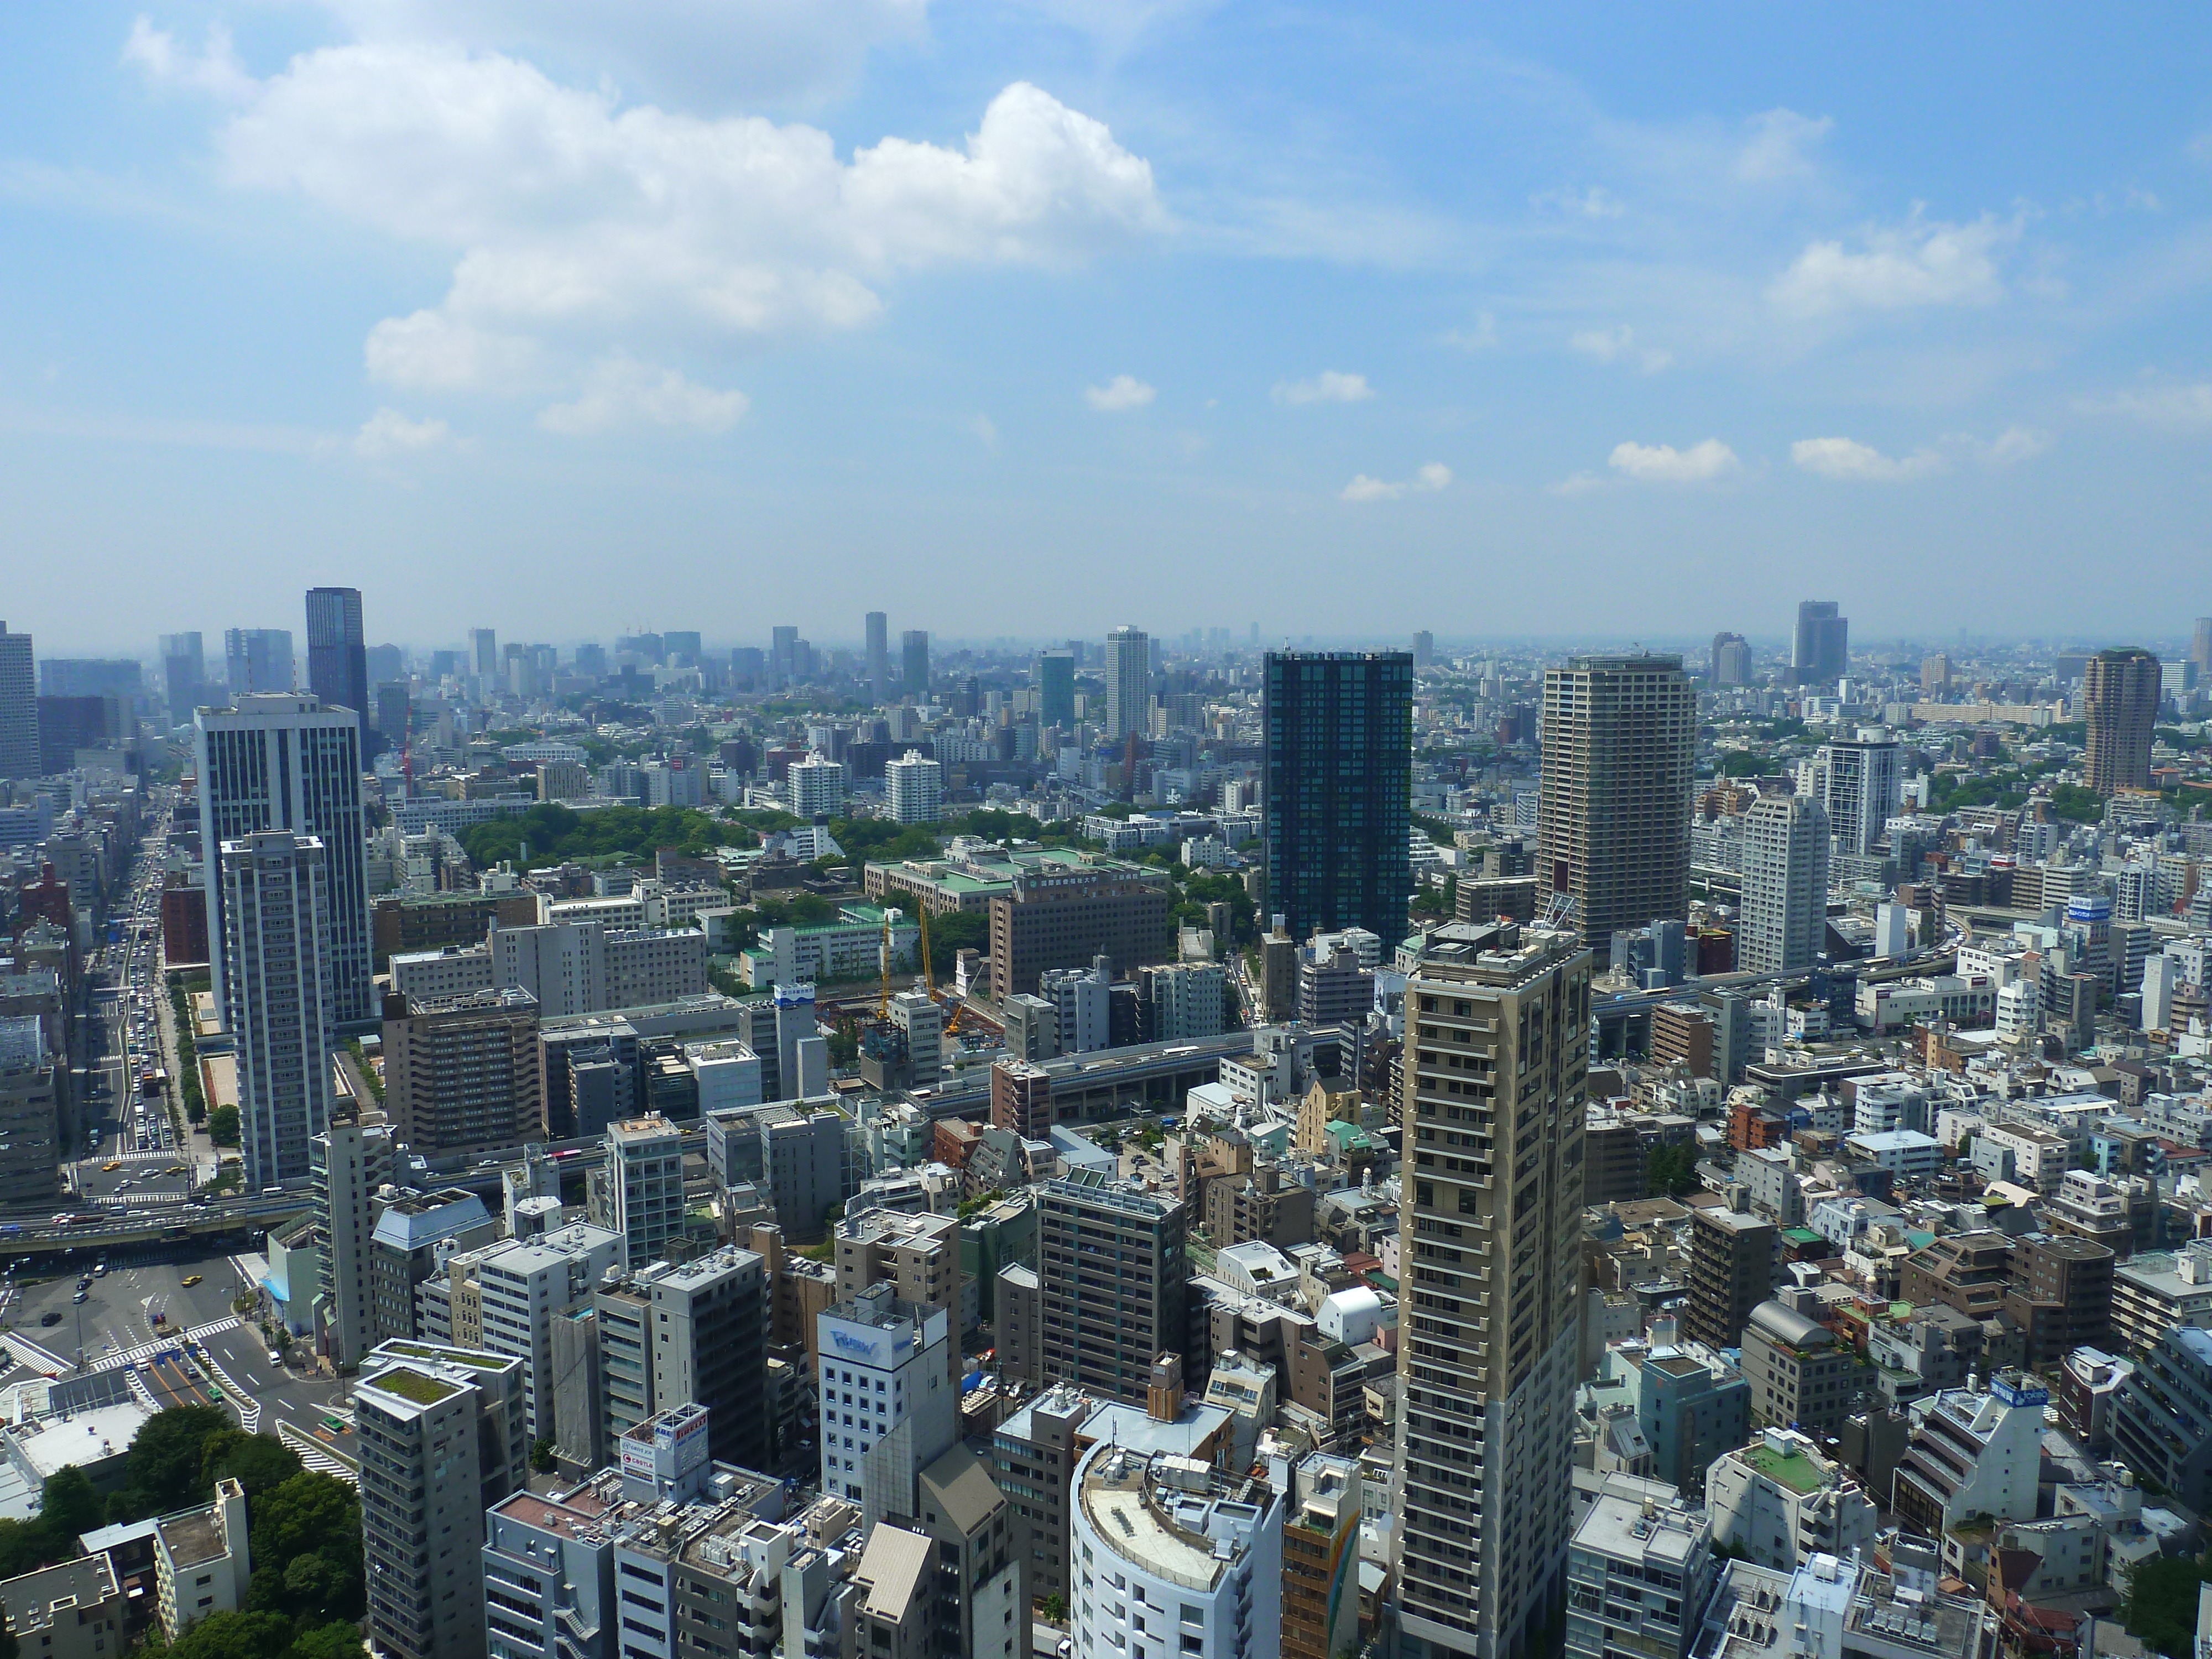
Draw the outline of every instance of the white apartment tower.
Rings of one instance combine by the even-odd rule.
[[[319,1290],[313,1308],[319,1349],[341,1367],[357,1366],[373,1346],[374,1326],[368,1279],[369,1247],[377,1218],[374,1199],[392,1176],[392,1152],[388,1127],[381,1114],[349,1102],[332,1112],[326,1132],[313,1139],[311,1157]]]
[[[1579,1370],[1579,1247],[1591,957],[1576,934],[1527,927],[1512,947],[1486,950],[1484,940],[1446,946],[1423,961],[1408,986],[1402,1113],[1411,1158],[1403,1182],[1401,1231],[1410,1253],[1398,1372],[1401,1407],[1394,1483],[1399,1494],[1401,1629],[1409,1659],[1456,1654],[1497,1659],[1538,1638],[1560,1588],[1571,1534],[1573,1398]]]
[[[222,843],[265,830],[283,830],[319,839],[326,850],[331,1019],[339,1025],[374,1020],[378,1013],[373,986],[360,721],[355,711],[326,707],[313,696],[273,693],[240,695],[229,708],[202,708],[195,714],[195,747],[202,846],[206,850],[208,915],[211,945],[226,937],[219,861],[213,854]],[[220,947],[211,949],[214,988],[219,1008],[228,1009]]]
[[[1150,728],[1151,646],[1147,633],[1126,624],[1109,632],[1105,643],[1106,736],[1117,740],[1131,734],[1146,735]]]
[[[669,1240],[682,1234],[684,1213],[681,1136],[675,1125],[665,1117],[652,1115],[611,1124],[607,1130],[607,1180],[612,1197],[612,1227],[627,1240],[627,1265],[635,1270],[663,1259]]]
[[[312,1141],[327,1127],[332,1013],[331,930],[325,848],[320,839],[270,830],[221,843],[218,862],[225,933],[216,958],[223,963],[224,1018],[235,1044],[242,1148],[247,1190],[309,1176]]]
[[[787,785],[793,813],[806,820],[842,815],[845,810],[848,790],[848,770],[843,764],[826,759],[818,754],[811,754],[789,767]]]
[[[902,825],[937,823],[941,816],[942,768],[937,761],[910,751],[887,763],[884,769],[886,801],[892,821]]]
[[[1742,910],[1737,955],[1738,967],[1754,973],[1789,972],[1810,965],[1824,947],[1830,858],[1829,818],[1820,802],[1809,796],[1767,796],[1753,803],[1746,815],[1742,846]]]
[[[917,1475],[954,1446],[959,1437],[958,1396],[950,1356],[957,1334],[947,1309],[896,1299],[892,1285],[881,1281],[847,1300],[830,1305],[816,1316],[821,1410],[821,1492],[860,1504],[866,1523],[915,1516]]]
[[[1838,855],[1871,856],[1902,796],[1899,742],[1882,727],[1861,728],[1854,739],[1826,744],[1820,753],[1821,800]]]

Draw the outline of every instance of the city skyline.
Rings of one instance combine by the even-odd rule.
[[[504,5],[233,8],[188,0],[160,11],[99,6],[10,17],[3,213],[21,252],[0,398],[27,555],[15,610],[94,649],[157,631],[149,559],[215,562],[246,588],[390,571],[371,603],[380,637],[419,637],[528,580],[506,615],[519,632],[556,632],[566,589],[619,566],[639,609],[673,616],[732,568],[764,608],[797,617],[827,570],[920,621],[944,571],[982,560],[1111,566],[1122,585],[1216,586],[1268,568],[1249,611],[1274,635],[1317,608],[1360,633],[1504,617],[1528,630],[1695,630],[1717,589],[1776,616],[1815,586],[1877,635],[1934,613],[2033,633],[2066,588],[2072,624],[2118,632],[2131,592],[2192,571],[2204,419],[2202,49],[2145,13],[2014,21],[2000,77],[1962,91],[1942,67],[1977,58],[1979,30],[1965,16],[1581,28],[1554,16],[1251,15],[1220,8],[749,7],[715,21],[660,3],[613,25]],[[1005,623],[1043,634],[1065,595],[1003,583]],[[2084,586],[2072,579],[2087,548],[2125,557],[2134,581]],[[487,151],[453,110],[489,111],[517,149]],[[765,200],[729,156],[780,168],[789,191]]]

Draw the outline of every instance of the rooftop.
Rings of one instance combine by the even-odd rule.
[[[434,1405],[458,1392],[457,1386],[408,1366],[396,1366],[369,1379],[363,1386],[375,1388],[424,1406]]]

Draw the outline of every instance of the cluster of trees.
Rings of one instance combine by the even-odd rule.
[[[1647,1158],[1646,1197],[1680,1197],[1695,1190],[1699,1183],[1696,1170],[1697,1150],[1694,1144],[1668,1145],[1663,1143],[1653,1146]]]
[[[235,1105],[225,1104],[216,1108],[210,1116],[208,1133],[212,1144],[220,1147],[234,1147],[240,1145],[240,1122],[239,1109]]]
[[[41,1513],[28,1521],[0,1520],[0,1579],[79,1556],[78,1535],[111,1523],[137,1521],[208,1503],[219,1479],[236,1478],[247,1495],[249,1546],[254,1565],[244,1607],[200,1620],[168,1644],[155,1626],[148,1645],[182,1659],[361,1659],[365,1595],[360,1507],[352,1488],[331,1476],[305,1471],[297,1455],[272,1438],[246,1433],[222,1408],[196,1406],[158,1412],[142,1427],[125,1454],[123,1486],[104,1499],[81,1468],[64,1468],[46,1481]]]
[[[2154,1650],[2178,1659],[2188,1659],[2195,1650],[2199,1585],[2212,1581],[2212,1554],[2203,1557],[2153,1557],[2137,1565],[2129,1575],[2126,1600],[2122,1610],[2125,1629]]]
[[[188,1120],[194,1124],[201,1123],[208,1114],[197,1064],[194,1024],[191,1013],[191,996],[197,989],[206,988],[211,981],[203,977],[188,981],[180,979],[171,982],[170,994],[182,1098]]]
[[[621,855],[647,856],[665,847],[689,857],[706,857],[733,838],[726,826],[704,811],[685,808],[611,807],[580,813],[555,801],[535,805],[521,814],[465,827],[457,837],[473,862],[484,868],[518,857],[520,843],[527,842],[526,868],[571,861],[599,862]]]

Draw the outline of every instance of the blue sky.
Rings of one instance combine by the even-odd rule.
[[[2212,451],[2212,35],[2172,9],[1303,7],[1146,0],[264,0],[120,8],[88,2],[0,12],[0,476],[8,500],[4,615],[52,651],[140,648],[161,629],[293,625],[309,583],[362,586],[373,637],[445,643],[472,624],[561,641],[658,624],[744,642],[788,620],[823,643],[856,638],[866,608],[949,636],[1096,635],[1116,623],[1330,635],[1774,635],[1802,596],[1840,598],[1862,637],[2015,632],[2095,640],[2172,637],[2212,604],[2207,460]]]

